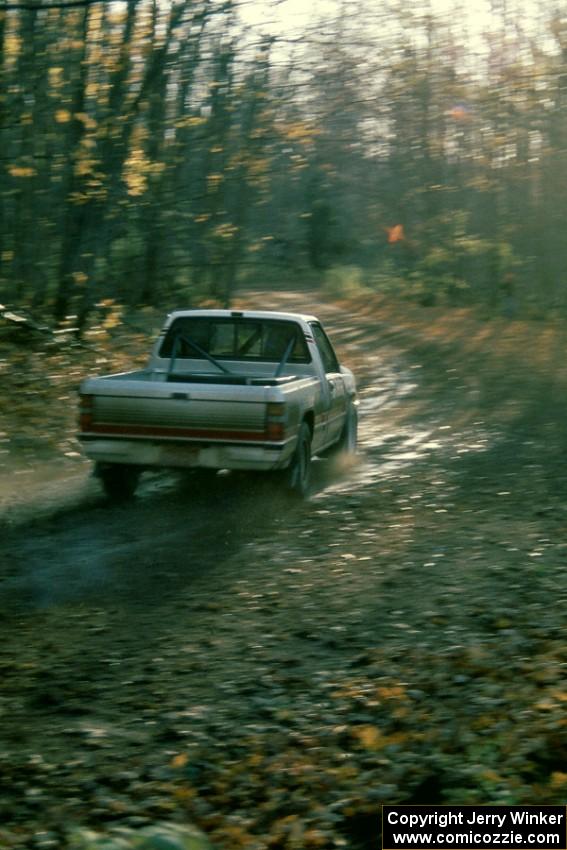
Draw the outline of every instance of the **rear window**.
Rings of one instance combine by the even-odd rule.
[[[205,359],[204,352],[217,359],[255,361],[280,362],[291,342],[292,348],[287,360],[291,363],[309,363],[311,359],[302,331],[296,323],[287,321],[196,317],[180,317],[173,322],[166,334],[159,350],[159,356],[165,358],[175,356],[180,358]]]

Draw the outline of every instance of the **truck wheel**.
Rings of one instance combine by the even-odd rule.
[[[100,478],[104,490],[109,499],[116,501],[125,501],[133,496],[138,483],[140,472],[136,467],[120,464],[96,464],[95,471],[95,475]]]
[[[309,427],[305,421],[300,427],[296,449],[289,466],[286,471],[287,475],[287,489],[290,494],[297,498],[303,499],[307,497],[309,489],[311,470],[311,432]]]
[[[352,455],[356,454],[357,443],[358,421],[358,415],[357,408],[350,402],[345,421],[342,433],[336,446],[336,451],[343,454]]]

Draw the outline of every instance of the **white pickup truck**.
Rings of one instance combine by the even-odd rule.
[[[319,321],[313,316],[288,313],[218,310],[193,310],[170,313],[154,347],[147,369],[86,379],[80,386],[80,438],[87,456],[95,462],[95,471],[110,498],[126,498],[134,493],[141,470],[157,467],[276,471],[289,491],[303,498],[309,490],[311,457],[337,449],[355,452],[357,429],[357,405],[355,381],[350,370],[340,365],[333,348]]]

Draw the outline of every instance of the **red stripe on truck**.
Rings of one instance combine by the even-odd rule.
[[[93,434],[113,436],[152,437],[171,437],[193,439],[237,440],[252,442],[269,441],[273,439],[267,431],[258,432],[206,429],[193,429],[174,427],[162,427],[137,425],[91,424],[87,431],[83,432],[82,436]]]

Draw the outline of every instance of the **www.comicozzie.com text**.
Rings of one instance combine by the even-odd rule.
[[[392,833],[393,844],[402,846],[413,845],[423,846],[428,845],[435,847],[439,845],[448,846],[465,844],[470,845],[474,844],[480,847],[488,847],[492,848],[497,846],[520,847],[520,846],[559,847],[560,843],[560,836],[556,833],[533,833],[525,836],[521,833],[508,832],[502,833],[475,833],[471,832],[464,833],[441,833],[437,834],[431,833]]]

